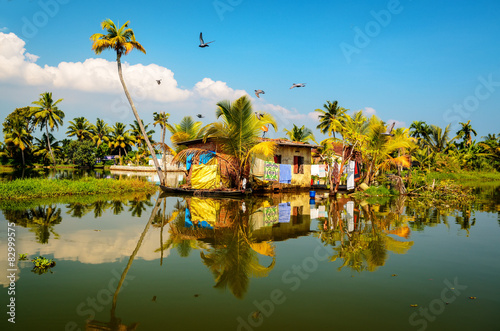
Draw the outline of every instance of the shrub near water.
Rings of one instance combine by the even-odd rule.
[[[147,192],[153,192],[157,189],[154,184],[142,180],[134,179],[121,180],[101,179],[97,179],[89,177],[78,180],[72,180],[62,179],[58,180],[46,179],[20,179],[8,182],[0,182],[0,199],[26,199],[38,197],[49,197],[67,195],[106,194],[113,193],[121,193],[138,191]]]

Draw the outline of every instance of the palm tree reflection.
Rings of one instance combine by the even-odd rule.
[[[346,267],[357,272],[368,271],[374,271],[379,267],[385,265],[388,258],[388,251],[404,255],[413,245],[413,241],[396,240],[393,235],[408,239],[410,231],[405,221],[401,219],[400,208],[395,211],[387,210],[375,212],[370,204],[357,205],[352,201],[345,199],[335,199],[328,202],[329,211],[328,216],[319,223],[319,231],[317,235],[325,246],[331,246],[334,254],[330,257],[330,261],[342,260],[339,271]]]

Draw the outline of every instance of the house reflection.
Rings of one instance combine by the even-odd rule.
[[[401,210],[397,208],[381,211],[377,206],[373,206],[365,202],[357,203],[352,200],[340,198],[329,200],[324,206],[328,213],[318,215],[319,222],[317,235],[323,243],[331,247],[333,251],[329,261],[341,260],[339,271],[346,267],[358,272],[367,271],[374,271],[385,264],[389,257],[389,252],[400,254],[406,254],[413,244],[409,239],[411,232],[408,224],[409,219],[401,215]]]

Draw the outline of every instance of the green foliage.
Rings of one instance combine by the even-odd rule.
[[[19,260],[22,261],[27,260],[27,254],[23,253],[22,253],[20,254],[19,255]]]
[[[81,141],[75,140],[70,143],[68,147],[68,152],[67,157],[75,164],[79,166],[92,166],[95,164],[97,157],[96,148],[93,142],[88,140]]]
[[[34,265],[32,270],[31,271],[40,275],[45,273],[47,272],[56,265],[55,261],[51,260],[53,259],[48,259],[41,256],[39,256],[32,260],[33,264]]]
[[[0,199],[15,200],[30,199],[38,197],[45,197],[69,195],[103,194],[132,192],[137,191],[152,192],[156,191],[156,187],[152,183],[137,179],[117,180],[99,179],[88,177],[77,180],[58,179],[58,180],[28,178],[30,179],[19,179],[7,182],[0,182]]]

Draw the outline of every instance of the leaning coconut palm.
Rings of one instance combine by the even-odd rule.
[[[93,34],[90,38],[93,42],[92,48],[96,54],[100,54],[103,50],[112,49],[116,51],[117,56],[118,74],[126,96],[131,106],[133,112],[153,160],[160,182],[164,181],[162,172],[157,159],[152,145],[148,137],[141,120],[126,86],[122,73],[121,60],[122,55],[126,55],[135,48],[145,54],[146,52],[142,45],[136,41],[134,33],[132,29],[128,28],[129,21],[119,28],[114,23],[111,19],[107,19],[101,23],[102,29],[107,31],[106,35],[99,33]]]
[[[291,141],[302,142],[307,142],[310,140],[317,144],[313,133],[310,129],[305,127],[305,125],[299,128],[299,127],[294,124],[292,130],[290,130],[284,129],[284,131],[288,137]]]
[[[56,165],[54,154],[51,148],[51,142],[49,141],[49,137],[52,136],[49,132],[49,126],[52,132],[54,128],[58,128],[58,126],[63,124],[63,119],[65,115],[63,111],[56,106],[64,99],[59,99],[54,102],[52,98],[52,92],[46,92],[41,94],[40,100],[32,102],[37,107],[31,107],[31,116],[34,117],[34,127],[39,126],[41,130],[45,127],[45,136],[47,140],[47,144],[54,166]]]
[[[47,137],[45,132],[43,133],[41,138],[39,139],[35,137],[35,142],[34,142],[32,151],[34,156],[41,158],[44,163],[49,163],[51,157],[54,161],[54,154],[58,155],[62,153],[62,149],[59,145],[59,141],[56,140],[53,135],[49,133]]]
[[[155,147],[160,146],[160,147],[162,151],[162,160],[164,172],[166,172],[166,156],[167,152],[168,152],[175,155],[175,153],[165,142],[165,138],[166,126],[168,122],[168,119],[170,115],[169,113],[161,112],[160,113],[154,112],[153,115],[154,122],[153,124],[155,127],[158,123],[159,124],[162,130],[162,141],[158,143],[155,144]],[[161,184],[165,185],[165,183]],[[166,179],[166,174],[165,177]]]
[[[11,131],[5,134],[5,143],[8,149],[12,149],[14,151],[19,149],[21,151],[22,161],[22,166],[25,167],[25,158],[24,154],[26,149],[30,150],[32,143],[32,137],[28,131],[27,132],[25,121],[19,118],[16,118],[10,121],[11,127]]]

